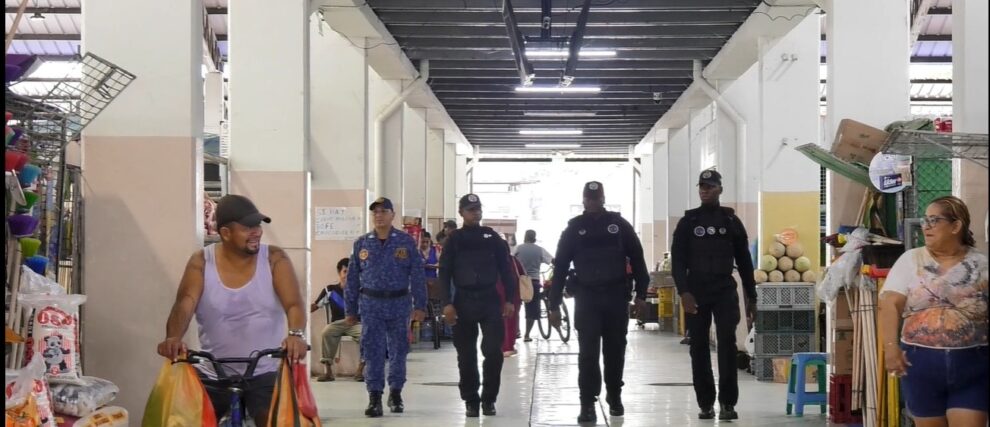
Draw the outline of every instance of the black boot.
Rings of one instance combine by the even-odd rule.
[[[738,419],[738,414],[734,409],[734,405],[726,405],[722,404],[720,408],[719,419],[722,420],[733,420]]]
[[[715,416],[715,412],[712,406],[708,406],[701,409],[701,411],[698,415],[699,419],[713,419]]]
[[[466,417],[476,418],[479,417],[479,402],[475,401],[476,402],[470,402],[466,401],[465,403],[466,413]]]
[[[383,415],[382,400],[382,392],[369,392],[369,403],[367,408],[364,414],[369,417],[380,417]]]
[[[481,406],[482,410],[482,414],[486,416],[494,416],[496,415],[496,411],[494,402],[482,402]]]
[[[606,401],[609,405],[609,411],[611,416],[624,416],[624,407],[622,403],[620,395],[617,393],[611,393],[606,395]]]
[[[597,422],[597,417],[595,407],[595,403],[581,403],[581,411],[577,419],[578,423],[588,423]]]
[[[388,405],[392,413],[400,413],[404,412],[404,405],[400,390],[392,389],[390,392],[388,399]]]

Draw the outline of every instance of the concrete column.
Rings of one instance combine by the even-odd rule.
[[[908,2],[900,1],[853,2],[837,0],[826,0],[824,4],[826,12],[827,64],[827,103],[828,127],[823,147],[829,148],[836,134],[836,129],[841,119],[849,118],[881,129],[891,122],[910,118],[909,69],[910,47]],[[839,225],[857,224],[861,221],[855,217],[866,188],[834,173],[829,173],[829,209],[828,230],[833,233]]]
[[[765,50],[758,63],[761,138],[755,141],[760,167],[756,173],[761,174],[759,209],[759,230],[748,230],[751,237],[759,237],[759,254],[765,253],[765,248],[783,228],[795,228],[813,265],[819,265],[818,246],[820,227],[820,211],[819,166],[793,147],[818,141],[820,116],[819,81],[820,20],[815,14],[805,19],[770,48]]]
[[[457,201],[462,196],[470,192],[470,182],[468,181],[467,156],[460,154],[456,154],[454,162],[455,198],[453,209],[456,215],[457,209]],[[458,223],[461,223],[458,218]]]
[[[282,1],[277,8],[261,2],[231,2],[229,9],[229,25],[232,36],[229,43],[231,75],[229,81],[231,151],[230,156],[231,178],[230,192],[251,198],[260,210],[272,217],[273,223],[264,227],[264,242],[282,247],[286,251],[294,265],[303,296],[309,296],[310,276],[310,199],[309,96],[310,18],[309,2],[304,0]],[[278,31],[259,31],[277,22]]]
[[[204,132],[215,135],[220,135],[220,124],[224,120],[223,113],[224,112],[223,77],[222,73],[218,71],[212,71],[206,73],[204,80]]]
[[[444,141],[444,129],[428,129],[426,145],[427,156],[426,161],[426,175],[427,221],[428,231],[435,235],[440,229],[445,216],[445,199],[450,198],[447,194],[445,185],[444,160],[446,145]]]
[[[987,1],[969,0],[954,0],[952,4],[953,14],[953,131],[965,133],[988,133],[988,100],[990,96],[988,89],[988,5]],[[954,162],[953,193],[963,199],[969,208],[972,219],[972,229],[978,248],[987,251],[987,236],[986,232],[988,209],[987,169],[967,160],[958,160]]]
[[[320,19],[311,19],[310,24],[310,89],[309,105],[311,118],[309,124],[310,165],[312,174],[310,225],[314,231],[312,239],[312,286],[306,298],[312,303],[324,285],[337,282],[336,264],[339,259],[349,256],[352,248],[354,233],[360,234],[367,229],[367,200],[370,191],[368,178],[369,152],[364,149],[370,140],[369,72],[365,51],[356,47],[337,33],[331,30]],[[323,208],[344,208],[364,219],[359,226],[331,237],[317,231],[317,212],[327,212]],[[319,313],[311,317],[311,341],[316,351],[311,352],[311,369],[321,371],[319,346],[322,340],[321,333],[326,321],[325,316]]]
[[[656,261],[655,249],[654,214],[654,178],[655,172],[653,157],[652,146],[650,152],[641,154],[639,168],[640,168],[639,193],[636,219],[639,223],[641,243],[644,249],[644,259],[646,260],[648,267],[652,269]]]
[[[445,142],[443,146],[443,156],[444,201],[443,216],[447,219],[456,219],[458,217],[457,212],[457,200],[454,195],[459,194],[457,174],[458,170],[457,166],[458,158],[456,151],[457,146],[453,143],[447,143]]]
[[[84,373],[113,381],[121,390],[113,404],[127,408],[132,419],[139,421],[162,360],[155,356],[156,344],[163,340],[165,324],[188,258],[203,245],[202,152],[203,113],[202,46],[202,1],[169,3],[147,0],[132,1],[125,8],[114,2],[84,1],[82,49],[107,59],[137,76],[136,80],[89,125],[82,139],[82,166],[85,177],[84,196],[86,200],[84,258],[82,266],[84,287],[88,300],[83,307],[82,336]],[[187,337],[196,337],[194,327]]]
[[[653,212],[654,260],[663,260],[663,253],[669,251],[674,224],[669,224],[668,219],[671,212],[668,208],[668,196],[670,192],[669,188],[671,181],[669,174],[671,165],[669,156],[670,142],[665,142],[653,145],[654,151],[652,158],[653,164]]]
[[[427,205],[426,194],[427,177],[426,172],[426,143],[427,137],[426,110],[422,108],[413,108],[407,105],[403,109],[402,152],[401,182],[402,194],[402,206],[401,215],[406,215],[425,218]]]
[[[382,144],[379,148],[378,154],[380,158],[378,174],[380,185],[377,197],[386,197],[392,200],[396,214],[396,224],[401,226],[401,217],[403,210],[402,160],[403,130],[405,117],[404,106],[400,106],[396,111],[385,119],[383,130]]]
[[[668,213],[668,222],[669,238],[672,239],[673,232],[678,221],[682,218],[685,211],[692,208],[697,197],[697,190],[691,195],[692,184],[697,182],[697,175],[691,175],[688,141],[688,127],[677,129],[670,129],[670,135],[668,153]]]

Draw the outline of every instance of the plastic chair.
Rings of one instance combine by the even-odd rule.
[[[796,416],[803,416],[805,405],[820,405],[822,414],[826,414],[827,398],[826,384],[827,358],[827,353],[793,353],[788,376],[788,389],[786,411],[787,415],[791,415],[793,407]],[[806,392],[806,370],[808,366],[817,366],[818,392]]]

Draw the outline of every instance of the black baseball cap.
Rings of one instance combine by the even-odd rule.
[[[481,208],[480,198],[475,194],[471,193],[464,196],[460,199],[459,204],[459,209],[467,209],[477,207]]]
[[[373,210],[377,207],[380,206],[386,209],[394,211],[393,205],[391,200],[387,198],[381,197],[370,203],[369,210]]]
[[[215,212],[216,222],[218,227],[222,227],[233,222],[249,227],[253,227],[258,225],[262,222],[271,223],[271,218],[259,212],[259,211],[251,200],[246,197],[240,195],[228,194],[220,199]]]
[[[721,179],[721,175],[715,170],[706,170],[700,173],[698,185],[705,184],[720,186],[722,185]]]
[[[604,198],[604,191],[602,183],[596,181],[592,181],[585,184],[583,191],[583,197],[598,199]]]

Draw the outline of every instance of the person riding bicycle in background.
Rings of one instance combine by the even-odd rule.
[[[262,244],[262,222],[270,223],[271,219],[260,212],[248,198],[237,195],[227,195],[218,202],[216,216],[221,242],[196,251],[188,261],[178,289],[177,296],[166,325],[166,339],[157,346],[158,354],[174,361],[189,349],[183,339],[194,313],[199,327],[198,334],[201,348],[219,358],[244,357],[258,350],[282,346],[289,361],[298,362],[306,356],[308,346],[303,337],[306,325],[305,308],[293,266],[287,254],[279,247]],[[258,425],[263,425],[267,420],[279,363],[278,359],[262,358],[243,393],[245,407]],[[219,420],[228,411],[231,392],[218,383],[212,366],[200,365],[198,369]],[[229,368],[242,374],[244,368]]]
[[[544,248],[536,244],[536,232],[533,230],[526,230],[524,236],[524,243],[514,248],[513,254],[522,264],[533,285],[533,299],[529,302],[525,303],[525,312],[526,324],[524,338],[524,342],[531,342],[530,334],[535,322],[540,318],[541,290],[541,282],[540,269],[543,264],[552,264],[553,258],[551,254]]]

